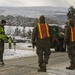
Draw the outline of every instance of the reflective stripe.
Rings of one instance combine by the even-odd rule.
[[[46,23],[46,28],[48,37],[50,37],[48,26]]]
[[[73,31],[71,26],[71,36],[73,42],[74,40],[73,35]]]
[[[73,27],[69,26],[71,29],[71,41],[75,41],[74,39],[75,37],[74,38],[74,33],[72,28]]]
[[[38,22],[39,33],[40,33],[40,37],[42,40],[42,34],[40,24]]]

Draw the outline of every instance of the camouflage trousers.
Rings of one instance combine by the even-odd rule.
[[[67,47],[69,48],[67,49],[68,55],[70,59],[70,63],[72,64],[75,64],[75,43],[70,43]]]
[[[3,58],[4,48],[4,43],[0,43],[0,62],[3,62]]]
[[[9,43],[9,49],[11,49],[11,43]]]
[[[46,47],[37,47],[37,49],[38,61],[39,65],[42,65],[44,63],[48,64],[49,57],[51,53],[50,48]]]

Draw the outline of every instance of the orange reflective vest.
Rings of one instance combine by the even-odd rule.
[[[75,26],[74,28],[70,27],[71,29],[70,41],[73,41],[71,42],[75,41]]]
[[[38,23],[38,37],[41,39],[45,38],[50,37],[49,28],[47,24],[42,24]]]

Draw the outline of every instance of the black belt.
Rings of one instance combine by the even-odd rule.
[[[4,32],[0,32],[0,34],[6,34]]]

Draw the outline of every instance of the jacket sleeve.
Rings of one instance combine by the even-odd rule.
[[[52,40],[52,34],[50,26],[48,24],[49,28],[50,38],[50,43]]]
[[[65,35],[64,40],[66,44],[69,44],[70,40],[70,31],[71,31],[70,27],[67,27],[65,30]]]
[[[32,45],[35,45],[37,40],[38,33],[37,26],[35,26],[32,33]]]

